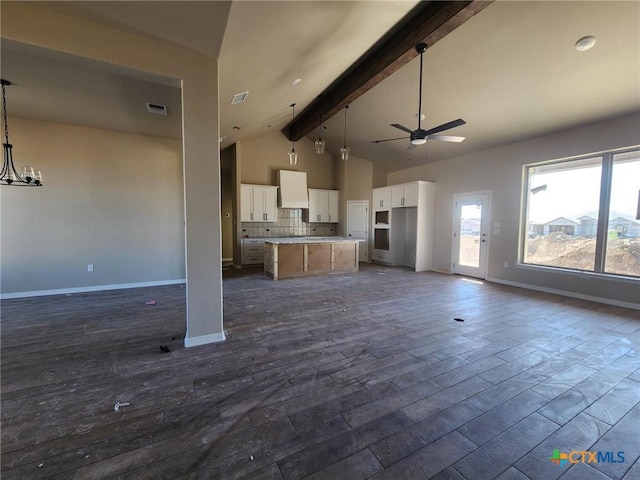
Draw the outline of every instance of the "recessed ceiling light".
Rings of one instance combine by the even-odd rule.
[[[300,78],[298,78],[296,79],[291,82],[291,86],[295,86],[301,83],[302,81],[302,79]]]
[[[596,38],[593,36],[585,36],[581,38],[575,43],[575,46],[576,50],[581,51],[585,51],[590,49],[594,46],[596,42]]]

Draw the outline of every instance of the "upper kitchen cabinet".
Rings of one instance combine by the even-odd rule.
[[[373,211],[385,210],[389,210],[391,207],[391,197],[392,199],[391,191],[391,187],[381,187],[373,189]]]
[[[278,187],[265,185],[257,185],[241,184],[241,222],[277,222],[277,193]]]
[[[391,187],[391,203],[393,208],[404,207],[414,207],[418,205],[418,183],[415,182],[405,184],[395,185]]]
[[[312,223],[339,223],[339,191],[333,190],[308,189],[309,205],[307,222]]]

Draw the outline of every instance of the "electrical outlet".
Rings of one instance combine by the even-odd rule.
[[[92,264],[88,264],[87,267],[87,272],[93,272],[94,270],[94,265]]]
[[[504,268],[509,268],[509,263],[510,262],[506,261],[504,263]]]

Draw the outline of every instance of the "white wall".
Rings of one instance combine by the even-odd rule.
[[[2,202],[1,229],[1,291],[3,295],[19,292],[33,292],[108,285],[184,280],[184,222],[181,142],[177,140],[137,135],[11,117],[11,140],[14,145],[14,157],[19,163],[39,166],[43,171],[45,186],[37,188],[3,187],[0,193]],[[87,264],[94,264],[94,272],[87,272]]]
[[[640,144],[640,115],[634,115],[566,131],[444,161],[389,173],[387,179],[388,185],[417,180],[427,180],[436,182],[433,268],[448,273],[451,269],[453,194],[486,190],[492,191],[491,223],[500,222],[500,234],[490,237],[488,275],[490,279],[564,291],[574,294],[610,299],[619,302],[640,305],[640,284],[600,278],[593,275],[552,271],[517,267],[520,218],[521,192],[523,165],[531,163]],[[504,267],[504,261],[509,262],[509,268]]]

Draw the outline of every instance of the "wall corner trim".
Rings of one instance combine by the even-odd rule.
[[[487,277],[485,280],[490,282],[521,288],[548,293],[574,298],[596,302],[610,305],[632,309],[636,310],[640,310],[640,304],[599,297],[561,290],[516,282],[491,277]]]
[[[184,339],[184,347],[188,348],[208,344],[221,342],[226,340],[224,332],[220,332],[222,333],[218,333],[194,337],[190,337],[186,336]]]
[[[18,292],[0,294],[0,300],[55,295],[70,295],[76,293],[82,293],[102,291],[159,286],[181,284],[185,284],[187,279],[175,279],[169,280],[145,282],[105,285],[101,285],[60,289],[32,291]]]

